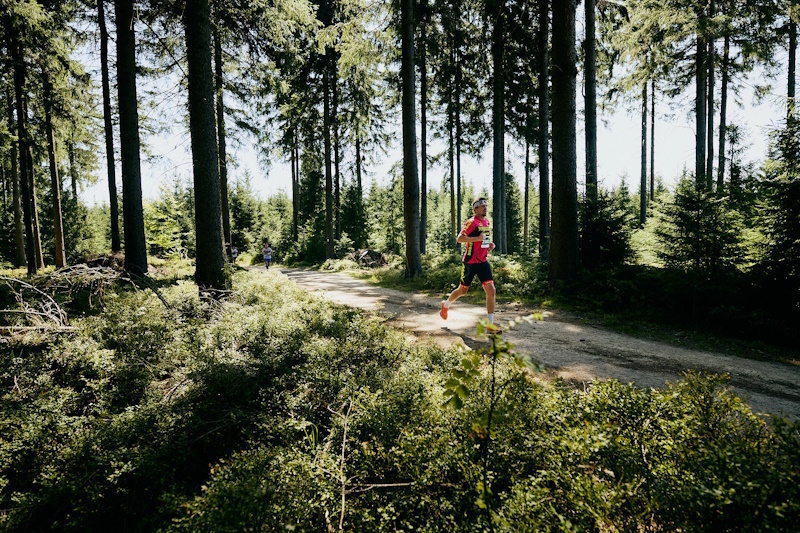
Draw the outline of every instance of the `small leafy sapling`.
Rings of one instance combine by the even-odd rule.
[[[477,326],[478,338],[489,338],[490,344],[465,352],[460,361],[460,366],[451,370],[451,375],[444,385],[447,400],[443,403],[457,409],[462,409],[475,388],[480,385],[480,378],[485,363],[490,373],[488,397],[489,403],[488,408],[472,421],[472,434],[481,442],[480,446],[482,454],[482,481],[478,483],[476,505],[486,511],[489,526],[492,530],[491,489],[489,481],[489,461],[493,432],[492,423],[494,418],[504,417],[511,407],[505,399],[505,392],[508,386],[516,380],[523,379],[531,372],[541,372],[544,366],[534,363],[528,355],[515,352],[513,343],[503,340],[500,327],[483,319]],[[502,358],[512,362],[517,370],[499,383],[497,377],[497,364]],[[514,330],[521,322],[530,323],[536,320],[543,320],[542,314],[536,313],[517,320],[512,320],[507,323],[506,330]]]

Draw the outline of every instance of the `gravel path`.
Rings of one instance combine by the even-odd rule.
[[[614,379],[646,388],[663,386],[666,382],[678,380],[688,369],[730,375],[733,389],[746,399],[756,412],[777,414],[793,419],[800,419],[800,357],[796,358],[794,364],[759,361],[716,353],[686,349],[652,341],[639,339],[580,323],[566,313],[546,314],[545,321],[525,324],[503,335],[515,344],[518,351],[530,354],[535,360],[545,365],[551,374],[577,384],[594,380]],[[439,315],[440,300],[423,295],[378,287],[345,274],[282,268],[279,270],[300,286],[312,291],[323,291],[326,297],[335,302],[383,314],[390,325],[399,328],[420,339],[429,339],[445,347],[460,342],[472,347],[480,342],[476,337],[475,326],[478,320],[485,317],[485,307],[458,302],[450,308],[448,321],[442,320]],[[496,321],[500,323],[533,312],[517,306],[499,305],[496,314]]]

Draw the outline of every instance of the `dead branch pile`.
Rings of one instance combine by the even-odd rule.
[[[31,284],[15,278],[0,276],[0,280],[8,287],[16,302],[16,307],[0,310],[1,313],[10,317],[7,321],[8,325],[0,326],[0,335],[14,335],[15,333],[36,330],[44,333],[53,332],[63,332],[73,330],[69,327],[67,314],[59,305],[52,296]]]
[[[347,258],[355,262],[360,266],[368,268],[375,268],[387,265],[387,261],[383,254],[377,251],[368,249],[361,249],[363,250],[358,250],[348,255]]]

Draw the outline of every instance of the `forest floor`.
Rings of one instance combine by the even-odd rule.
[[[755,360],[721,353],[688,349],[650,340],[635,338],[585,323],[578,317],[563,311],[544,311],[544,320],[529,324],[523,323],[513,330],[504,333],[504,338],[515,344],[516,350],[530,355],[534,361],[545,365],[547,377],[559,377],[577,387],[582,387],[594,380],[614,379],[643,388],[662,387],[665,383],[679,380],[686,371],[728,374],[733,390],[746,399],[755,412],[775,414],[795,420],[800,419],[800,357],[783,362]],[[440,299],[422,294],[406,292],[375,286],[346,274],[296,268],[279,268],[289,279],[307,290],[322,292],[334,302],[382,314],[389,325],[402,330],[417,339],[433,341],[446,348],[458,342],[472,348],[482,343],[476,336],[476,323],[486,315],[485,307],[459,301],[452,306],[446,322],[439,317]],[[540,311],[517,304],[499,304],[494,317],[499,324]]]

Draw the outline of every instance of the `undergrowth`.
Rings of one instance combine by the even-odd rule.
[[[224,301],[202,300],[189,280],[161,281],[165,305],[153,293],[121,286],[104,296],[100,311],[72,321],[77,330],[52,342],[20,339],[0,345],[0,529],[11,531],[288,531],[587,531],[787,531],[800,517],[800,425],[757,417],[720,377],[693,375],[660,390],[644,390],[612,381],[578,391],[562,382],[541,382],[528,367],[502,355],[514,347],[498,344],[490,351],[413,345],[375,317],[324,301],[272,272],[235,272],[232,292]],[[453,376],[468,376],[468,391],[457,390],[459,409],[453,409]]]

